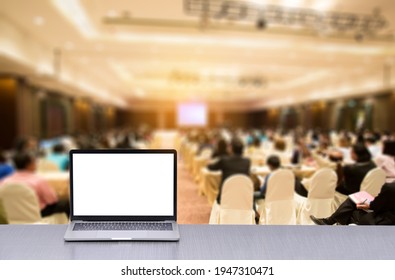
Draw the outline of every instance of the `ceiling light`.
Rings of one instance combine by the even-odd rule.
[[[273,89],[282,90],[291,89],[297,87],[298,87],[312,83],[324,78],[327,78],[331,72],[327,71],[323,70],[324,71],[315,72],[289,81],[278,84],[272,86]]]
[[[238,47],[245,48],[247,47],[263,49],[270,49],[287,48],[290,44],[290,40],[262,40],[250,39],[250,40],[233,37],[233,38],[222,38],[210,36],[177,35],[169,34],[166,35],[162,34],[150,34],[136,33],[118,32],[115,36],[119,41],[130,42],[152,43],[159,44],[172,44],[189,45],[187,44],[196,45],[217,46],[219,45],[229,47]],[[111,41],[115,38],[111,37],[106,38]]]
[[[314,10],[323,11],[327,11],[333,7],[335,3],[334,2],[336,1],[322,0],[315,0],[315,2],[312,7]]]
[[[106,17],[112,18],[115,18],[119,16],[119,13],[117,11],[113,10],[109,10],[108,12],[107,10]]]
[[[81,4],[79,0],[66,0],[68,1],[60,0],[52,0],[52,2],[59,11],[65,17],[75,26],[84,37],[89,38],[93,38],[98,37],[98,33],[88,17],[85,10]]]
[[[54,70],[51,64],[45,62],[41,62],[36,66],[36,70],[37,74],[42,75],[52,75],[54,74]]]
[[[122,81],[129,83],[133,80],[133,76],[128,69],[121,65],[117,63],[112,60],[111,60],[106,63],[108,63],[110,67]]]
[[[282,3],[284,6],[293,7],[300,7],[302,2],[301,0],[283,0]]]
[[[45,19],[44,18],[40,16],[37,16],[33,18],[33,23],[38,26],[40,26],[44,25],[45,21]]]

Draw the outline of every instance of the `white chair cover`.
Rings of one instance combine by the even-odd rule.
[[[368,192],[370,194],[374,197],[376,197],[379,193],[382,187],[385,183],[386,178],[386,174],[385,171],[378,167],[369,171],[362,182],[360,190]]]
[[[368,172],[365,176],[362,182],[360,187],[360,191],[365,191],[372,195],[374,197],[376,197],[380,191],[385,182],[386,176],[386,174],[381,168],[377,167]],[[342,203],[349,197],[347,196],[336,192],[335,197],[335,209],[337,209],[340,205]]]
[[[335,210],[334,205],[334,200],[335,190],[337,182],[337,176],[335,172],[331,169],[327,168],[322,168],[315,173],[312,178],[310,187],[307,198],[304,203],[303,203],[297,216],[297,223],[304,225],[315,224],[310,220],[310,215],[314,215],[315,217],[322,218],[330,216]]]
[[[4,208],[9,222],[10,224],[14,224],[33,223],[40,222],[41,218],[40,209],[37,197],[33,189],[23,184],[6,183],[0,186],[0,198],[2,199]]]
[[[281,169],[272,173],[269,178],[265,198],[265,200],[262,200],[258,206],[258,210],[260,213],[260,224],[272,225],[275,224],[296,224],[296,212],[294,199],[294,194],[295,176],[291,170]]]
[[[248,176],[242,175],[233,175],[225,180],[222,190],[221,199],[221,206],[214,202],[210,218],[210,224],[255,224],[255,214],[252,209],[253,201],[253,182]]]
[[[0,200],[2,200],[4,209],[6,213],[7,219],[10,224],[42,223],[63,224],[68,222],[67,216],[62,213],[56,214],[43,218],[42,219],[41,215],[38,199],[34,190],[31,188],[23,184],[7,183],[0,186]]]

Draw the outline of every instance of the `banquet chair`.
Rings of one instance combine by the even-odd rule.
[[[368,172],[365,176],[362,182],[360,187],[360,191],[365,191],[372,195],[374,197],[376,197],[380,191],[385,182],[386,177],[386,173],[381,168],[377,167]],[[344,195],[340,193],[336,192],[335,197],[335,209],[336,209],[349,197],[346,195]]]
[[[56,224],[63,224],[68,222],[66,214],[61,213],[52,215],[45,218],[41,217],[39,203],[38,199],[34,190],[24,184],[14,183],[5,183],[0,188],[0,200],[2,200],[8,223],[13,224],[26,224],[33,223]]]
[[[253,182],[248,176],[242,175],[233,175],[225,180],[222,190],[221,199],[221,206],[216,201],[214,202],[210,218],[210,224],[255,224],[255,213],[252,208],[253,204]]]
[[[380,192],[382,187],[385,183],[386,178],[386,174],[384,170],[378,167],[369,171],[362,182],[360,190],[365,191],[372,195],[374,197],[376,197],[379,193]]]
[[[310,218],[310,215],[314,215],[316,217],[322,218],[330,216],[335,210],[334,207],[334,201],[335,191],[337,183],[337,175],[332,169],[328,168],[322,168],[315,172],[315,173],[311,179],[311,182],[307,198],[302,204],[298,212],[297,217],[297,223],[304,225],[314,224]]]
[[[6,215],[5,210],[4,208],[2,199],[0,199],[0,224],[8,224],[8,220]]]
[[[266,199],[258,201],[258,211],[260,214],[260,224],[273,225],[278,224],[289,225],[296,224],[296,211],[294,199],[294,194],[295,176],[291,170],[283,169],[279,169],[272,173],[268,180],[265,198]]]

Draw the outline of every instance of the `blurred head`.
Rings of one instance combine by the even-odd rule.
[[[281,151],[285,151],[286,147],[286,144],[284,140],[282,139],[276,139],[274,143],[274,146],[275,150]]]
[[[33,152],[37,151],[37,142],[35,138],[33,137],[27,137],[25,138],[21,138],[16,141],[15,148],[17,152]]]
[[[281,165],[280,158],[278,156],[274,155],[270,156],[267,160],[266,163],[271,171],[278,169]]]
[[[329,160],[333,162],[342,162],[343,160],[343,154],[342,152],[337,150],[334,150],[329,153]]]
[[[339,146],[341,147],[348,148],[350,145],[350,139],[348,137],[344,136],[340,138],[339,141]]]
[[[60,153],[65,153],[65,149],[64,145],[59,143],[59,144],[54,145],[52,149],[53,151],[53,153],[62,154]]]
[[[351,156],[354,161],[359,162],[367,162],[371,160],[371,155],[369,151],[366,147],[366,146],[360,143],[359,143],[357,144],[356,144],[352,147]]]
[[[34,172],[36,169],[36,160],[34,156],[30,153],[23,152],[19,152],[13,157],[13,161],[16,169],[19,171],[29,171]]]
[[[376,144],[376,139],[373,135],[371,136],[366,137],[365,141],[366,145],[372,145]]]
[[[226,143],[225,139],[221,138],[221,140],[220,138],[217,144],[217,152],[220,154],[226,154],[227,152],[227,141]]]
[[[258,136],[255,136],[253,139],[253,146],[259,148],[261,144],[261,140],[260,139]]]
[[[243,150],[244,146],[242,141],[238,138],[234,138],[231,143],[231,150],[234,155],[242,156],[241,155],[243,154]]]

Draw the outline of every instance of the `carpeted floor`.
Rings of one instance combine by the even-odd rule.
[[[178,166],[178,194],[177,219],[179,224],[208,224],[211,208],[207,201],[207,198],[203,196],[199,196],[197,190],[198,190],[198,186],[193,180],[189,172],[185,169],[183,165],[182,160],[180,160]]]

